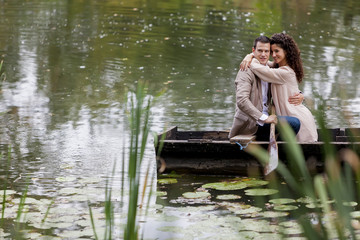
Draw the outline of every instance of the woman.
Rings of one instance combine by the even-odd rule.
[[[290,104],[287,100],[289,97],[299,92],[298,84],[302,81],[304,75],[303,71],[302,62],[300,56],[300,51],[293,38],[286,34],[282,33],[276,33],[271,38],[271,49],[274,62],[268,65],[273,65],[273,68],[261,64],[257,59],[253,58],[250,65],[251,71],[261,79],[268,82],[274,82],[270,79],[277,79],[276,83],[271,83],[271,92],[277,115],[297,117],[301,123],[300,129],[296,137],[298,142],[313,142],[318,140],[317,130],[314,118],[309,110],[303,104],[297,105]]]

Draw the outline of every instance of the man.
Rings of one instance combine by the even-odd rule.
[[[269,83],[263,81],[253,74],[249,68],[244,71],[239,70],[239,71],[235,80],[236,90],[236,110],[232,127],[229,134],[229,138],[239,135],[256,135],[256,140],[269,140],[270,124],[273,123],[277,124],[277,119],[276,115],[268,115],[271,97]],[[270,53],[270,39],[265,36],[261,36],[255,39],[253,49],[252,47],[253,56],[262,64],[266,65],[269,59]],[[294,130],[295,134],[300,130],[300,122],[298,118],[287,116],[279,116],[279,119],[283,119],[289,123],[290,127]],[[301,104],[304,98],[302,94],[297,94],[289,98],[289,102],[296,105]]]

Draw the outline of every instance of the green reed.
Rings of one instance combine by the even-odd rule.
[[[0,81],[5,81],[6,79],[6,75],[3,71],[0,75]],[[0,65],[0,72],[1,72],[3,65],[3,60],[1,60]]]
[[[146,94],[145,87],[140,83],[137,87],[135,98],[131,98],[130,131],[131,131],[130,140],[130,153],[128,171],[129,191],[130,191],[129,195],[128,216],[124,236],[125,239],[138,239],[138,228],[136,218],[137,214],[140,178],[140,169],[143,158],[148,137],[150,130],[149,121],[151,101],[151,97],[146,101]]]
[[[4,218],[6,206],[6,191],[8,186],[9,170],[11,159],[11,145],[8,146],[7,154],[7,158],[5,170],[6,175],[3,188],[3,193],[2,206],[1,221],[0,225],[2,228],[2,226],[4,222]],[[2,153],[0,156],[0,159],[2,159]]]
[[[130,134],[128,159],[126,159],[125,148],[125,139],[123,139],[123,149],[121,169],[121,188],[120,211],[127,206],[127,217],[122,238],[129,240],[134,240],[139,238],[138,213],[138,208],[148,210],[152,190],[146,194],[146,187],[150,178],[153,185],[154,172],[150,177],[150,164],[147,168],[143,182],[142,194],[140,196],[140,169],[143,165],[143,160],[148,138],[150,131],[150,110],[152,102],[152,97],[148,96],[146,92],[146,85],[142,83],[138,83],[135,91],[129,95],[128,104],[130,107],[129,112],[125,107],[125,111],[129,116],[129,124]],[[115,224],[115,213],[114,215],[115,208],[111,198],[112,196],[112,181],[107,181],[105,193],[105,231],[103,239],[113,239]],[[91,221],[95,239],[99,239],[97,234],[95,221],[90,202],[88,202]],[[127,198],[128,205],[124,207],[124,194],[125,189],[129,190],[128,199]],[[114,163],[112,175],[112,180],[116,175],[116,160]],[[144,201],[146,195],[148,204],[144,207]],[[124,184],[127,179],[127,188]],[[125,171],[126,163],[129,165]],[[141,201],[139,205],[139,200]],[[125,126],[124,131],[125,134]]]
[[[299,211],[293,214],[304,230],[304,237],[311,240],[326,239],[346,239],[356,239],[355,234],[354,223],[360,224],[358,221],[353,221],[350,214],[352,209],[345,203],[359,202],[360,198],[360,166],[359,151],[354,145],[353,149],[349,149],[343,150],[338,154],[335,148],[331,143],[331,134],[327,129],[324,115],[325,111],[321,106],[315,116],[320,130],[319,134],[324,143],[323,150],[323,154],[324,172],[311,174],[307,166],[306,161],[300,147],[297,143],[293,132],[287,124],[279,124],[279,128],[281,136],[287,143],[287,154],[288,164],[286,165],[280,161],[275,173],[270,176],[271,180],[280,186],[280,175],[284,181],[286,181],[292,193],[299,196],[306,196],[313,200],[317,206],[312,213],[310,218],[308,211]],[[259,159],[262,163],[266,163],[269,158],[266,150],[249,145],[248,151]],[[357,132],[352,134],[356,136]],[[312,222],[316,219],[316,223]]]

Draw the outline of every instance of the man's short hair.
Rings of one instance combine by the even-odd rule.
[[[267,37],[262,35],[263,36],[260,36],[254,40],[254,49],[256,49],[256,46],[258,42],[265,43],[270,43],[270,38]]]

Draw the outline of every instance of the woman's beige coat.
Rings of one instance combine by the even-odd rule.
[[[276,68],[271,68],[268,66],[261,65],[258,60],[254,58],[250,66],[250,68],[254,74],[264,81],[272,82],[271,87],[271,92],[277,115],[280,116],[289,116],[296,117],[300,120],[301,124],[300,130],[297,135],[297,141],[302,142],[313,142],[318,140],[317,130],[314,118],[310,111],[303,104],[297,105],[290,104],[288,101],[289,97],[299,92],[298,84],[295,73],[291,67],[287,66]]]

